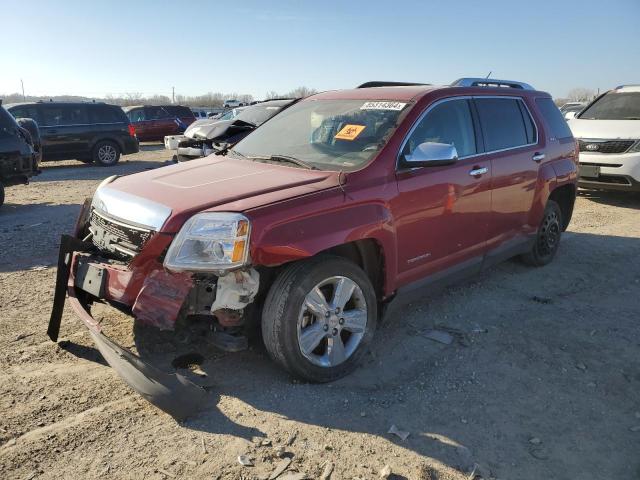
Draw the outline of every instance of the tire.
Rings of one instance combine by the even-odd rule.
[[[4,186],[1,181],[0,184],[0,208],[3,204],[5,199],[5,191]]]
[[[558,204],[552,200],[548,200],[541,223],[537,232],[535,242],[530,252],[525,254],[521,257],[524,262],[529,265],[539,267],[549,264],[555,256],[558,250],[562,232],[563,219],[561,210]]]
[[[323,383],[336,380],[346,375],[356,368],[375,332],[377,317],[377,300],[373,286],[364,271],[352,262],[341,257],[325,255],[294,263],[283,270],[276,279],[266,297],[262,314],[262,334],[267,351],[273,360],[292,374],[307,381]],[[336,292],[345,290],[347,298],[344,311],[335,309],[342,303],[333,297]],[[313,314],[307,305],[308,295],[315,306]]]
[[[121,150],[117,143],[108,140],[104,140],[97,143],[94,147],[92,153],[93,161],[96,165],[103,166],[113,166],[118,162],[121,154]]]

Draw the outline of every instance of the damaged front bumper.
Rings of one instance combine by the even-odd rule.
[[[188,273],[168,273],[158,263],[158,268],[144,269],[145,276],[140,287],[132,291],[127,287],[134,281],[140,281],[140,273],[123,266],[101,263],[100,258],[91,254],[93,246],[74,237],[63,234],[61,239],[53,307],[47,332],[52,341],[57,341],[66,297],[77,316],[83,321],[100,352],[111,367],[135,390],[150,402],[177,419],[183,419],[204,407],[209,399],[207,391],[179,373],[166,373],[149,364],[108,338],[102,333],[100,324],[90,315],[90,303],[96,298],[132,306],[132,312],[139,321],[161,328],[173,329],[179,311],[193,289],[193,281]],[[210,307],[220,307],[221,311],[228,312],[253,300],[258,284],[257,272],[251,270],[247,272],[230,272],[227,279],[218,283],[217,299]],[[233,290],[233,282],[246,288]]]

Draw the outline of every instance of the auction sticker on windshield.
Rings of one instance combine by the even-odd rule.
[[[406,103],[389,101],[370,101],[361,106],[360,109],[367,110],[393,110],[398,111],[403,109],[406,105]]]
[[[335,136],[334,138],[337,139],[347,140],[351,141],[357,138],[360,134],[366,127],[362,125],[352,125],[348,124],[341,129]]]

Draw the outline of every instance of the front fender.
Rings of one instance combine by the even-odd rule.
[[[381,250],[385,267],[385,296],[395,290],[395,278],[393,274],[397,269],[395,228],[390,211],[383,202],[348,205],[332,208],[330,200],[321,211],[308,211],[270,223],[269,215],[252,219],[251,260],[256,265],[275,266],[310,257],[333,247],[360,240],[371,239],[376,241]]]

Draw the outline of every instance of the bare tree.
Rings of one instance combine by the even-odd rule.
[[[303,86],[301,86],[287,93],[286,97],[297,98],[303,98],[313,94],[317,93],[317,90]]]
[[[277,98],[281,98],[281,95],[277,93],[278,92],[272,90],[272,91],[267,92],[265,96],[265,100],[268,100]]]
[[[586,88],[575,88],[570,90],[567,96],[568,100],[577,102],[588,101],[594,98],[596,94],[594,90]]]

